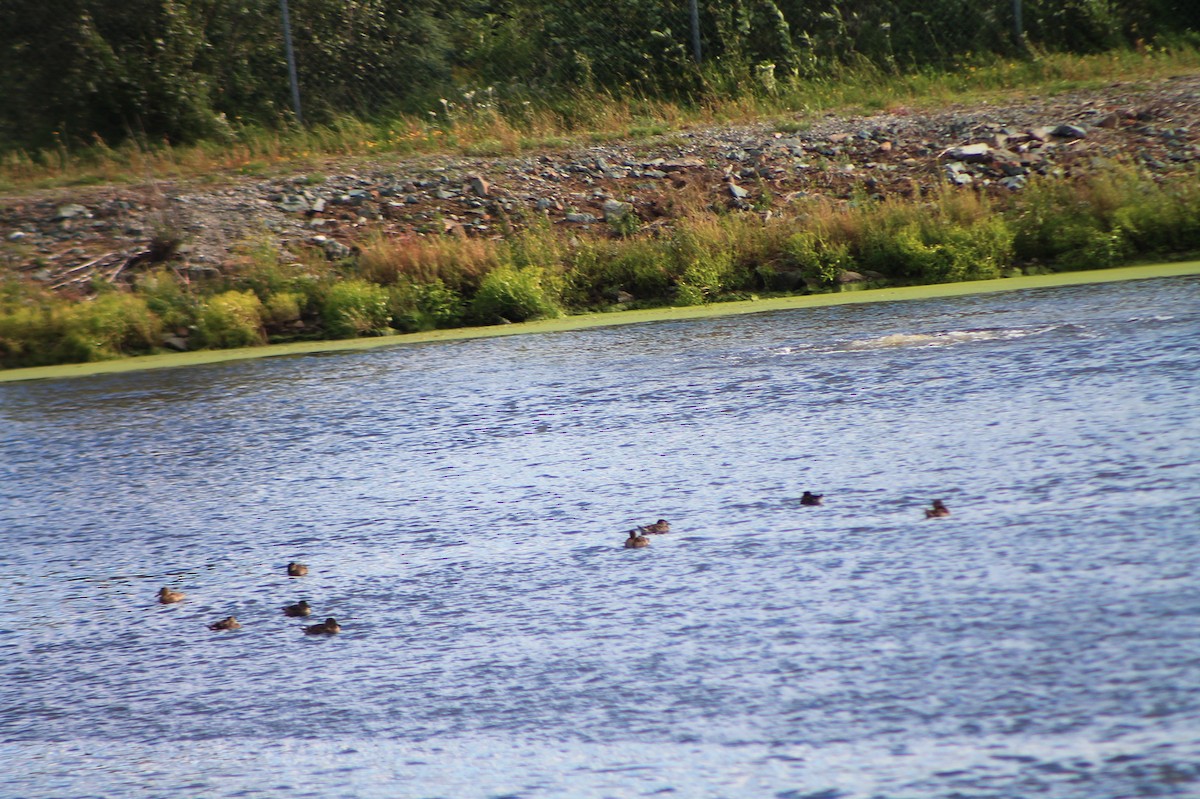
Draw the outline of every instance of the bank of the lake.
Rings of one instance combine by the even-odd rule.
[[[892,302],[1132,280],[1139,280],[1200,274],[1200,260],[953,283],[844,291],[837,293],[802,295],[681,307],[668,307],[586,314],[503,325],[435,330],[416,333],[353,339],[290,343],[255,347],[162,354],[95,362],[0,370],[0,383],[69,378],[143,370],[177,368],[239,360],[361,350],[435,342],[539,333],[550,333],[609,326],[757,313],[769,311],[862,303]]]

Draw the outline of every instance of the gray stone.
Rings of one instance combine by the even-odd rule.
[[[990,160],[991,147],[985,143],[976,143],[952,148],[945,153],[948,157],[957,161],[976,162],[981,162]]]
[[[589,224],[600,221],[597,217],[590,213],[569,213],[565,216],[567,221],[576,223]]]
[[[633,213],[633,206],[628,203],[619,201],[612,199],[604,201],[603,208],[605,222],[612,223],[620,219]]]
[[[1027,177],[1023,174],[1002,178],[998,184],[1011,191],[1015,191],[1025,188],[1027,181]]]
[[[730,183],[728,186],[728,191],[732,197],[738,200],[743,200],[749,197],[749,192],[734,183]]]
[[[176,335],[165,336],[162,341],[163,347],[179,352],[185,352],[189,350],[189,345],[187,339]]]
[[[846,270],[842,270],[838,274],[835,279],[837,283],[842,284],[856,283],[865,281],[867,278],[862,274],[858,272]]]
[[[479,197],[485,197],[489,196],[491,187],[489,183],[485,179],[478,175],[471,175],[468,179],[468,185],[472,193]]]
[[[1085,129],[1079,126],[1067,124],[1060,124],[1051,131],[1051,135],[1061,138],[1072,139],[1078,139],[1085,138],[1087,134]]]
[[[53,221],[67,220],[81,217],[86,218],[91,218],[91,214],[85,206],[73,203],[62,205],[57,210]]]
[[[298,195],[286,195],[277,205],[281,210],[291,213],[299,213],[309,211],[311,206],[308,201],[304,198]]]

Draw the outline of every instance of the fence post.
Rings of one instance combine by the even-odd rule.
[[[1022,9],[1022,0],[1012,0],[1013,20],[1013,31],[1014,41],[1018,48],[1025,49],[1025,39],[1023,30]]]
[[[293,105],[297,121],[300,126],[304,125],[298,81],[290,27],[288,0],[280,0],[282,16],[282,23]]]
[[[698,0],[690,0],[690,10],[691,32],[694,60],[698,65],[702,59],[699,19]]]

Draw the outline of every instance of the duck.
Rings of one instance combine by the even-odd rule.
[[[209,629],[214,631],[229,630],[235,630],[240,629],[242,625],[237,620],[234,616],[228,616],[226,618],[208,625]]]
[[[305,633],[311,635],[323,635],[321,634],[331,635],[340,632],[340,626],[335,618],[329,617],[323,623],[307,626],[303,629]]]
[[[644,529],[640,527],[629,531],[628,537],[624,543],[624,548],[640,548],[649,546],[649,538],[640,532]]]
[[[305,576],[308,574],[308,567],[304,564],[296,562],[290,562],[287,567],[287,574],[292,577]]]
[[[167,587],[162,587],[158,594],[158,599],[160,603],[165,604],[177,603],[183,600],[186,595],[182,592],[173,590]]]
[[[800,504],[806,506],[817,506],[822,504],[823,494],[813,494],[812,492],[805,490],[800,500]]]
[[[925,509],[925,517],[929,518],[946,517],[950,515],[950,511],[945,505],[943,500],[938,499],[932,501],[932,508]]]
[[[290,617],[308,617],[311,613],[311,608],[309,604],[306,600],[300,600],[299,602],[283,608],[283,613]]]
[[[638,530],[643,534],[667,534],[670,530],[670,523],[666,520],[661,518],[651,524],[643,526],[639,526]]]

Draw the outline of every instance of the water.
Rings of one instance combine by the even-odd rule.
[[[0,386],[0,763],[1,797],[617,797],[655,796],[807,798],[1200,796],[1200,279],[1180,278],[880,305],[849,306]],[[644,550],[623,550],[624,531],[665,516],[674,527]],[[299,627],[332,614],[344,629],[334,638],[304,636]],[[316,610],[310,621],[285,618],[279,608],[306,597]],[[952,517],[925,521],[921,508],[945,498]],[[155,604],[163,584],[189,594],[180,605]],[[244,628],[211,633],[205,625],[233,613]],[[823,508],[799,506],[804,489],[826,494]],[[309,577],[285,577],[290,560],[309,563]]]

